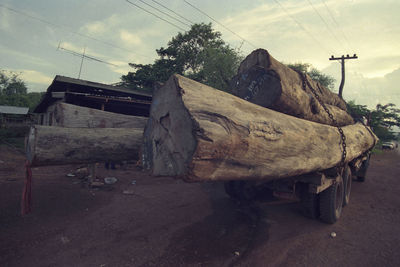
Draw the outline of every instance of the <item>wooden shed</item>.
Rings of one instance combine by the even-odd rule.
[[[26,107],[8,106],[0,105],[0,127],[28,125],[32,122],[32,118],[30,113],[29,115],[29,109],[30,108]]]
[[[114,113],[131,116],[148,117],[152,98],[151,94],[135,90],[83,80],[66,77],[57,75],[50,86],[49,86],[45,95],[33,112],[38,114],[38,124],[42,125],[74,127],[81,127],[76,117],[72,119],[70,117],[76,115],[75,117],[90,113],[92,115],[97,111],[107,111],[102,113],[102,116],[110,115],[109,119],[103,120],[100,126],[98,121],[96,125],[82,125],[82,127],[108,127],[113,128],[114,126],[108,124],[119,123],[113,120],[111,113]],[[75,125],[64,125],[66,119],[71,119],[70,122],[74,121]],[[60,117],[61,110],[65,113]],[[119,116],[120,119],[125,116]],[[68,112],[69,116],[65,116]]]

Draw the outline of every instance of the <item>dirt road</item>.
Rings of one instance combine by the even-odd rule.
[[[350,204],[344,210],[341,220],[332,226],[305,218],[299,213],[299,203],[258,202],[251,205],[237,205],[226,196],[220,183],[189,184],[170,178],[153,178],[132,165],[126,170],[119,169],[114,171],[99,168],[98,176],[115,176],[119,181],[112,186],[97,190],[88,188],[78,177],[66,177],[75,166],[37,168],[33,170],[33,212],[25,217],[20,216],[20,200],[23,183],[23,173],[24,157],[0,146],[0,266],[219,266],[400,266],[400,154],[394,150],[373,156],[366,183],[354,182]],[[336,238],[329,237],[332,232],[337,234]]]

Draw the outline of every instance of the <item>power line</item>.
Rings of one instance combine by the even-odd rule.
[[[331,18],[334,22],[341,32],[350,49],[354,50],[350,44],[350,42],[349,42],[347,37],[343,31],[341,27],[336,20],[333,15],[333,14],[327,4],[322,0],[321,1],[325,6],[328,11],[329,14]]]
[[[282,6],[278,0],[274,0],[281,8],[296,24],[305,32],[326,52],[328,52],[328,54],[332,54],[332,52],[323,45],[322,44],[319,40],[314,37],[301,23],[290,14],[284,6]]]
[[[310,0],[307,0],[309,4],[310,4],[313,9],[317,14],[323,22],[327,28],[332,34],[338,43],[344,48],[343,43],[339,40],[334,32],[331,28],[327,23],[325,20],[314,6]]]
[[[139,1],[148,6],[152,8],[174,20],[183,24],[186,26],[190,27],[190,25],[185,22],[182,21],[176,18],[161,10],[153,6],[142,0],[139,0]]]
[[[106,64],[111,65],[117,67],[118,67],[118,65],[101,60],[96,58],[92,56],[87,55],[85,52],[82,54],[75,51],[64,48],[59,45],[57,50],[62,50],[72,55],[80,57],[83,57],[93,61],[95,61]],[[86,48],[85,49],[86,51]]]
[[[62,50],[67,53],[72,54],[70,55],[76,56],[81,58],[81,61],[79,70],[78,79],[80,79],[82,70],[83,63],[84,59],[87,59],[110,65],[117,67],[118,67],[118,65],[101,60],[94,57],[86,54],[86,45],[84,48],[83,53],[79,53],[75,51],[71,50],[61,47],[61,43],[60,42],[56,50]]]
[[[168,10],[176,15],[181,18],[185,20],[191,24],[191,25],[195,24],[195,23],[181,15],[174,11],[170,9],[164,5],[155,0],[151,0],[155,3]]]
[[[219,25],[241,39],[242,41],[246,42],[255,48],[259,48],[258,47],[245,39],[231,30],[218,21],[207,14],[203,11],[201,10],[197,7],[185,0],[184,1],[184,2],[191,6],[191,7],[195,9],[199,12],[206,16],[210,19],[215,22]]]
[[[29,18],[40,22],[62,30],[65,31],[69,32],[78,36],[84,37],[101,43],[103,44],[111,47],[120,49],[134,54],[140,56],[148,58],[151,58],[147,56],[139,54],[130,50],[102,40],[96,38],[89,35],[83,34],[73,30],[70,27],[56,24],[46,20],[33,16],[29,14],[13,8],[4,5],[0,3],[0,7],[1,7],[8,10],[18,14]]]
[[[159,16],[136,4],[128,0],[125,1],[129,3],[132,5],[133,5],[138,8],[150,14],[167,23],[183,31],[187,31],[186,30],[179,26],[178,26],[175,24]]]

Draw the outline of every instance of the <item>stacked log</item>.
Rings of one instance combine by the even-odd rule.
[[[48,112],[53,115],[53,126],[35,126],[31,127],[26,146],[26,156],[32,166],[40,166],[91,163],[111,161],[116,162],[126,160],[139,160],[140,149],[142,144],[143,130],[148,118],[120,114],[98,110],[60,102],[48,108]]]
[[[149,120],[144,133],[143,159],[145,166],[149,167],[154,175],[178,176],[188,181],[258,179],[265,181],[294,176],[327,169],[338,165],[342,159],[341,137],[336,127],[301,119],[268,109],[178,75],[173,75],[163,87],[154,93]],[[368,128],[360,123],[343,127],[347,145],[347,163],[372,148],[376,138]]]
[[[146,117],[133,116],[104,111],[75,105],[62,102],[59,102],[49,107],[47,112],[51,112],[54,116],[53,121],[53,126],[76,128],[144,128],[147,121]]]
[[[317,82],[313,81],[307,74],[298,73],[275,59],[265,50],[259,49],[252,52],[241,64],[238,70],[238,74],[231,80],[231,86],[233,94],[252,103],[300,118],[316,122],[331,125],[335,125],[329,117],[327,113],[316,98],[315,93],[325,105],[337,122],[338,126],[353,124],[355,120],[347,113],[345,101]]]
[[[26,146],[26,156],[32,166],[42,166],[89,163],[112,161],[116,162],[124,160],[139,160],[139,152],[142,142],[143,128],[121,128],[117,129],[109,128],[70,128],[51,126],[36,126],[31,127]]]

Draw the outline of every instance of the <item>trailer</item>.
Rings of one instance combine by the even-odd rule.
[[[274,197],[300,201],[302,204],[302,212],[304,216],[313,219],[319,219],[325,223],[334,224],[341,216],[343,207],[349,204],[353,179],[364,183],[371,155],[370,150],[362,156],[354,160],[342,167],[336,167],[324,171],[316,172],[284,179],[275,180],[265,183],[261,181],[237,180],[224,182],[225,191],[230,198],[239,201],[254,201],[259,192],[265,192],[264,188],[268,188]]]

